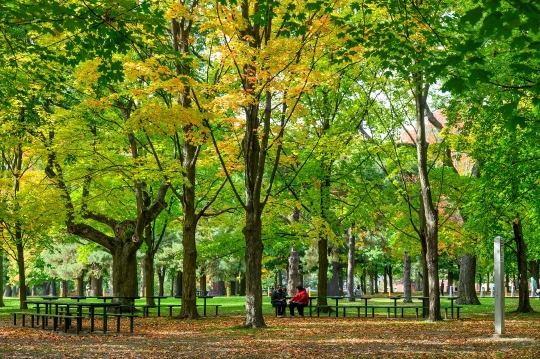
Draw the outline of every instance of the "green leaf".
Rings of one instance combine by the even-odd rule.
[[[483,13],[484,9],[482,7],[478,7],[470,10],[465,13],[460,20],[462,24],[467,23],[471,23],[469,24],[474,25],[479,22],[483,15]]]
[[[526,127],[526,118],[521,116],[512,116],[508,119],[506,127],[510,130],[516,130],[518,126],[523,129]]]
[[[500,108],[500,111],[505,119],[513,116],[514,110],[518,109],[517,108],[517,104],[516,102],[513,102],[502,105]]]
[[[463,79],[459,77],[452,77],[444,83],[441,89],[442,91],[455,92],[461,92],[466,89],[466,85],[464,79]]]
[[[481,69],[472,69],[470,75],[469,80],[469,84],[471,85],[475,85],[477,81],[483,82],[485,83],[489,82],[490,77],[493,75],[490,71],[488,71]]]

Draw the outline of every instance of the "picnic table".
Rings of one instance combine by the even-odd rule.
[[[205,295],[206,296],[200,296],[196,297],[199,298],[203,299],[204,302],[203,307],[203,315],[206,316],[207,300],[208,299],[214,298],[213,296],[209,296]],[[217,315],[217,305],[216,307],[216,317]]]
[[[46,300],[50,301],[62,299],[68,299],[77,300],[78,302],[87,298],[86,296],[69,296],[65,297],[53,296],[41,296],[37,298],[41,298],[42,300]]]
[[[203,315],[206,316],[207,310],[207,299],[210,299],[215,297],[213,296],[204,295],[202,296],[197,296],[197,298],[202,299],[203,299]],[[218,314],[218,308],[222,305],[211,305],[215,307],[216,311],[216,317]],[[180,299],[183,297],[181,296],[175,296],[174,298]]]
[[[83,308],[88,308],[88,314],[90,321],[90,332],[95,332],[95,316],[103,316],[103,333],[107,333],[107,317],[117,317],[117,331],[120,331],[120,318],[124,316],[130,318],[130,332],[133,332],[133,319],[134,315],[128,315],[111,313],[107,313],[107,309],[114,307],[120,307],[122,303],[114,302],[70,302],[66,302],[55,300],[38,301],[30,300],[24,303],[35,305],[37,321],[38,326],[40,318],[42,322],[41,328],[46,329],[48,318],[53,318],[54,325],[53,329],[55,330],[59,319],[64,319],[65,323],[65,332],[68,329],[71,319],[75,319],[77,323],[76,331],[78,335],[82,328]],[[16,324],[16,315],[20,313],[23,317],[23,327],[24,325],[24,315],[32,315],[32,328],[34,323],[32,313],[24,313],[18,312],[14,314],[14,324]],[[65,307],[65,314],[60,314],[59,307]],[[70,313],[70,307],[76,307],[76,313]],[[102,313],[97,313],[96,309],[103,308]],[[41,313],[41,306],[45,307],[45,313]]]
[[[449,308],[451,313],[451,318],[454,318],[454,308],[456,311],[456,315],[458,319],[459,317],[459,311],[461,307],[460,306],[456,306],[454,305],[454,301],[461,297],[459,296],[451,296],[445,297],[441,296],[440,298],[450,300],[450,306],[448,307],[444,307],[445,311],[445,315],[447,316]],[[423,303],[423,316],[425,316],[429,309],[429,297],[427,296],[412,296],[411,298],[417,299],[421,299]]]
[[[446,299],[451,301],[450,307],[451,311],[451,317],[453,320],[454,316],[454,309],[458,310],[457,311],[457,316],[459,319],[459,309],[462,307],[456,306],[455,308],[454,303],[454,301],[460,298],[460,296],[451,296],[447,297],[443,297]],[[446,315],[447,313],[448,308],[445,308]]]
[[[145,298],[157,299],[157,307],[158,317],[160,317],[161,311],[161,299],[165,299],[170,298],[167,296],[146,296]],[[150,307],[154,307],[156,306],[151,306],[144,304],[146,305],[143,305],[144,316],[149,316],[149,309]],[[168,305],[170,308],[170,313],[172,316],[172,307],[175,305]]]

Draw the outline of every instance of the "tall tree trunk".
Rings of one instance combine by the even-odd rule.
[[[374,295],[375,293],[375,283],[376,279],[375,278],[374,271],[375,270],[371,269],[369,271],[369,279],[370,287],[369,292],[370,290],[370,295]]]
[[[408,250],[404,250],[404,265],[403,280],[404,302],[412,302],[411,296],[412,292],[411,273],[411,265],[410,258],[408,254]]]
[[[428,166],[427,159],[428,145],[426,132],[427,128],[425,121],[425,108],[429,85],[424,87],[424,81],[422,75],[417,73],[412,76],[415,83],[415,92],[416,116],[417,130],[416,143],[421,194],[421,198],[425,223],[424,234],[427,248],[426,257],[429,280],[429,321],[438,321],[442,320],[440,312],[440,301],[438,267],[438,212],[434,205],[431,190],[428,173]]]
[[[82,272],[76,279],[76,295],[79,296],[85,296],[84,290],[85,292],[84,280]]]
[[[328,283],[328,296],[342,296],[343,270],[344,265],[341,263],[333,260],[332,265],[332,272],[331,270],[332,276]]]
[[[327,300],[326,298],[328,289],[327,284],[328,282],[327,273],[329,265],[328,256],[328,242],[327,237],[323,235],[318,241],[318,254],[319,258],[318,275],[318,292],[317,305],[322,306],[327,306]]]
[[[229,284],[229,295],[232,296],[236,296],[237,284],[236,280],[230,280],[228,286]]]
[[[140,281],[139,296],[144,297],[146,296],[146,284],[147,286],[146,279],[146,259],[144,256],[140,261]]]
[[[263,316],[262,309],[262,283],[261,279],[262,271],[262,262],[263,244],[261,234],[262,229],[261,212],[255,208],[255,202],[259,201],[258,194],[256,198],[252,197],[252,192],[246,189],[246,193],[248,210],[246,212],[246,224],[243,231],[246,242],[245,258],[246,268],[246,315],[244,327],[249,328],[262,328],[266,327]],[[251,181],[246,178],[246,182]],[[260,205],[256,206],[260,208]]]
[[[161,265],[158,270],[158,287],[159,285],[158,294],[160,296],[164,296],[164,285],[165,277],[166,273],[165,266]]]
[[[5,296],[4,285],[4,280],[3,265],[4,255],[2,251],[0,249],[0,307],[5,307],[5,304],[3,298]]]
[[[517,251],[518,271],[519,299],[519,305],[516,312],[521,313],[527,313],[534,312],[530,304],[530,300],[528,290],[527,260],[527,254],[526,256],[527,246],[523,236],[521,220],[520,220],[519,215],[512,223],[514,234],[514,240],[516,244]]]
[[[42,283],[41,287],[42,287],[41,291],[41,295],[44,296],[50,295],[49,294],[49,292],[50,282],[44,282],[46,283]]]
[[[49,291],[49,295],[53,296],[57,296],[56,281],[52,280],[54,281],[50,281]]]
[[[120,247],[120,246],[113,248],[116,249],[112,252],[113,260],[113,271],[114,275],[113,280],[114,296],[137,296],[138,283],[137,278],[137,266],[136,253],[139,246],[132,245],[131,235],[123,240],[124,246]],[[130,299],[121,299],[116,301],[118,301],[125,305],[131,305]]]
[[[114,274],[113,263],[110,263],[109,268],[109,295],[115,295],[112,293],[115,293],[114,288],[114,284],[113,286],[114,280]]]
[[[239,293],[240,296],[245,296],[246,292],[246,280],[245,273],[243,272],[240,273],[239,291]]]
[[[24,259],[24,248],[22,242],[22,233],[19,228],[15,234],[15,235],[18,240],[16,245],[17,253],[17,261],[19,277],[19,288],[22,288],[19,291],[19,305],[20,309],[29,309],[26,302],[27,298],[25,287],[26,288],[25,264]]]
[[[387,271],[389,284],[390,290],[389,288],[390,293],[394,293],[393,282],[393,267],[394,266],[390,265],[387,267]]]
[[[454,280],[454,274],[451,269],[449,269],[447,279],[448,277],[448,291],[447,289],[449,296],[452,292],[453,294]]]
[[[366,278],[367,278],[366,268],[365,267],[362,269],[361,282],[362,293],[367,293],[367,282]]]
[[[184,254],[182,272],[182,308],[179,316],[183,318],[196,319],[200,317],[197,308],[197,299],[196,292],[197,278],[196,274],[197,264],[197,257],[196,240],[195,236],[197,221],[195,214],[195,169],[193,168],[191,172],[186,172],[185,177],[189,175],[188,181],[193,181],[193,185],[188,186],[184,184],[184,191],[182,200],[184,217],[183,220],[183,237],[182,241]],[[201,287],[201,295],[205,294]]]
[[[206,290],[207,284],[206,275],[205,273],[201,273],[200,278],[200,294],[201,296],[205,296],[206,294],[207,288]]]
[[[293,247],[291,247],[288,260],[288,271],[287,294],[288,296],[293,297],[296,292],[296,286],[300,284],[299,260],[299,252]]]
[[[347,270],[347,277],[346,282],[348,297],[348,302],[355,302],[354,293],[354,287],[355,285],[354,280],[355,266],[356,268],[355,257],[355,236],[353,233],[351,228],[349,228],[348,233],[348,247]]]
[[[63,280],[61,281],[60,282],[60,297],[64,297],[64,298],[68,296],[68,292],[69,290],[68,285],[68,281],[67,280]]]
[[[537,284],[540,283],[539,280],[539,272],[540,260],[533,260],[529,261],[529,268],[530,276],[535,280]],[[515,274],[513,277],[513,284],[515,287],[515,282],[516,282],[515,278]],[[535,294],[537,293],[532,293]]]
[[[468,253],[460,257],[460,267],[459,265],[460,272],[458,284],[458,292],[460,297],[455,301],[460,304],[480,305],[480,302],[477,296],[475,285],[476,269],[476,257]],[[482,285],[481,280],[479,285]]]
[[[178,270],[175,275],[174,278],[174,290],[175,296],[180,297],[184,296],[183,295],[183,288],[184,276],[182,271]],[[206,295],[202,293],[201,293],[201,295]],[[205,276],[204,279],[206,278]]]
[[[383,294],[388,294],[388,289],[387,270],[387,266],[383,267]]]
[[[148,246],[145,255],[144,262],[145,282],[144,289],[145,287],[146,304],[153,306],[155,305],[155,298],[148,298],[155,295],[154,291],[155,289],[155,268],[154,264],[155,256],[154,249],[150,246]],[[151,229],[149,224],[147,227],[147,232],[145,236],[148,244],[154,242],[148,237],[153,237]]]

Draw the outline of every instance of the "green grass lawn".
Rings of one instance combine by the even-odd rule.
[[[215,297],[207,300],[207,305],[221,305],[219,312],[220,315],[245,315],[245,297],[235,296],[230,297]],[[470,305],[461,306],[461,311],[460,316],[463,318],[485,318],[494,315],[494,298],[488,297],[479,298],[481,305],[476,306]],[[6,318],[10,317],[10,312],[19,310],[19,303],[17,298],[4,298],[5,307],[0,307],[0,318]],[[505,310],[506,314],[509,318],[516,317],[514,312],[517,308],[519,298],[515,297],[505,299]],[[520,314],[516,316],[523,316],[540,318],[540,299],[536,298],[529,298],[535,313],[529,314]],[[270,298],[266,296],[263,299],[263,315],[274,315],[275,312],[270,303]],[[369,301],[369,305],[392,305],[393,301],[389,300],[383,296],[373,298]],[[161,301],[162,304],[180,304],[180,299],[170,298]],[[358,301],[351,303],[341,300],[339,305],[363,305],[364,301]],[[441,306],[446,306],[451,303],[443,297],[441,300]],[[140,305],[145,304],[145,299],[138,299],[135,304]],[[213,315],[214,311],[212,307],[206,310],[209,315]],[[157,310],[151,308],[150,315],[155,317]],[[421,304],[421,300],[414,300],[413,305],[417,305]],[[173,313],[178,314],[180,308],[174,308]],[[163,314],[168,315],[167,309],[162,310]],[[197,303],[202,305],[203,301],[200,298]],[[327,303],[334,304],[333,300],[329,299]],[[86,301],[94,301],[97,299],[86,299]],[[198,310],[202,315],[202,307]],[[398,305],[405,304],[398,301]],[[384,314],[381,311],[380,315]]]

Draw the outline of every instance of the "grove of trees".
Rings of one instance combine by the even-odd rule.
[[[441,281],[458,282],[461,303],[478,304],[476,283],[491,283],[493,238],[498,234],[506,238],[506,283],[515,283],[519,294],[518,312],[529,312],[530,277],[538,282],[540,251],[539,191],[540,149],[535,134],[540,121],[540,4],[532,0],[435,1],[431,0],[162,0],[4,0],[0,5],[0,269],[0,297],[18,292],[22,309],[28,294],[47,293],[59,283],[64,296],[69,290],[68,280],[75,280],[74,291],[82,295],[88,281],[96,294],[105,287],[117,297],[154,293],[182,295],[182,318],[197,319],[197,290],[213,292],[246,295],[245,328],[266,327],[262,313],[264,287],[288,281],[289,290],[311,277],[320,296],[353,292],[358,285],[363,292],[392,292],[397,277],[429,296],[429,321],[440,321]],[[413,265],[404,266],[404,252]]]

